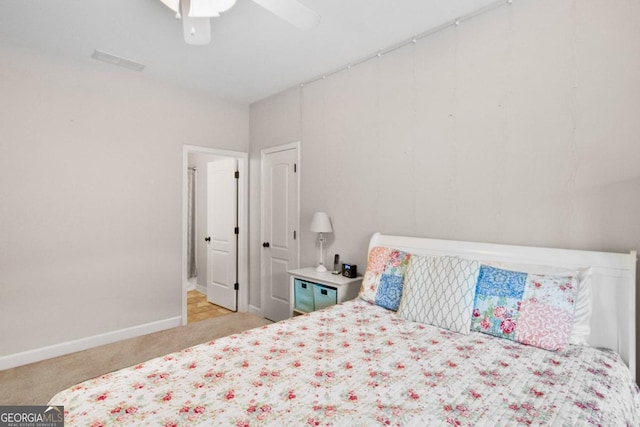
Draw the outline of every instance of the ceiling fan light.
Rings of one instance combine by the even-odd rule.
[[[214,5],[215,8],[221,13],[226,11],[230,9],[235,5],[236,1],[237,0],[211,0],[211,1]]]
[[[190,0],[189,16],[194,17],[220,17],[220,12],[219,5],[220,1],[212,0]]]

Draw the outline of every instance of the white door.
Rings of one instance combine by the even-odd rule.
[[[298,189],[299,184],[297,170],[298,144],[290,144],[283,146],[262,150],[262,219],[261,223],[262,235],[262,252],[261,263],[262,267],[261,290],[263,314],[265,318],[276,321],[290,317],[290,283],[287,270],[298,268],[299,259],[298,252],[298,234],[299,214]]]
[[[235,285],[237,278],[237,180],[236,176],[237,166],[237,158],[227,158],[207,163],[207,235],[206,239],[207,243],[207,300],[213,303],[234,311],[237,309],[237,302]]]

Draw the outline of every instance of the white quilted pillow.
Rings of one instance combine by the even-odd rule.
[[[408,320],[429,324],[463,334],[469,334],[477,279],[481,262],[450,256],[437,256],[429,257],[413,256],[405,280],[403,295],[397,314],[401,318]]]

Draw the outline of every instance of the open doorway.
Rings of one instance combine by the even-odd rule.
[[[248,303],[248,184],[248,154],[244,153],[193,146],[183,146],[183,236],[182,325],[189,321],[189,309],[194,303],[206,307],[207,300],[221,306],[202,309],[215,316],[234,311],[246,311]],[[200,317],[208,315],[204,313]]]

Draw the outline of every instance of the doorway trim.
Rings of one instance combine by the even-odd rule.
[[[239,229],[238,246],[238,280],[239,286],[237,312],[244,312],[248,310],[249,285],[248,252],[249,219],[248,214],[248,180],[249,176],[248,163],[248,153],[235,151],[224,150],[207,147],[188,145],[183,145],[182,162],[182,279],[181,287],[182,303],[182,325],[187,325],[187,291],[188,287],[187,250],[187,223],[188,211],[187,207],[188,195],[188,178],[187,174],[189,154],[207,154],[238,159],[238,170],[239,174],[238,185],[238,225]]]

